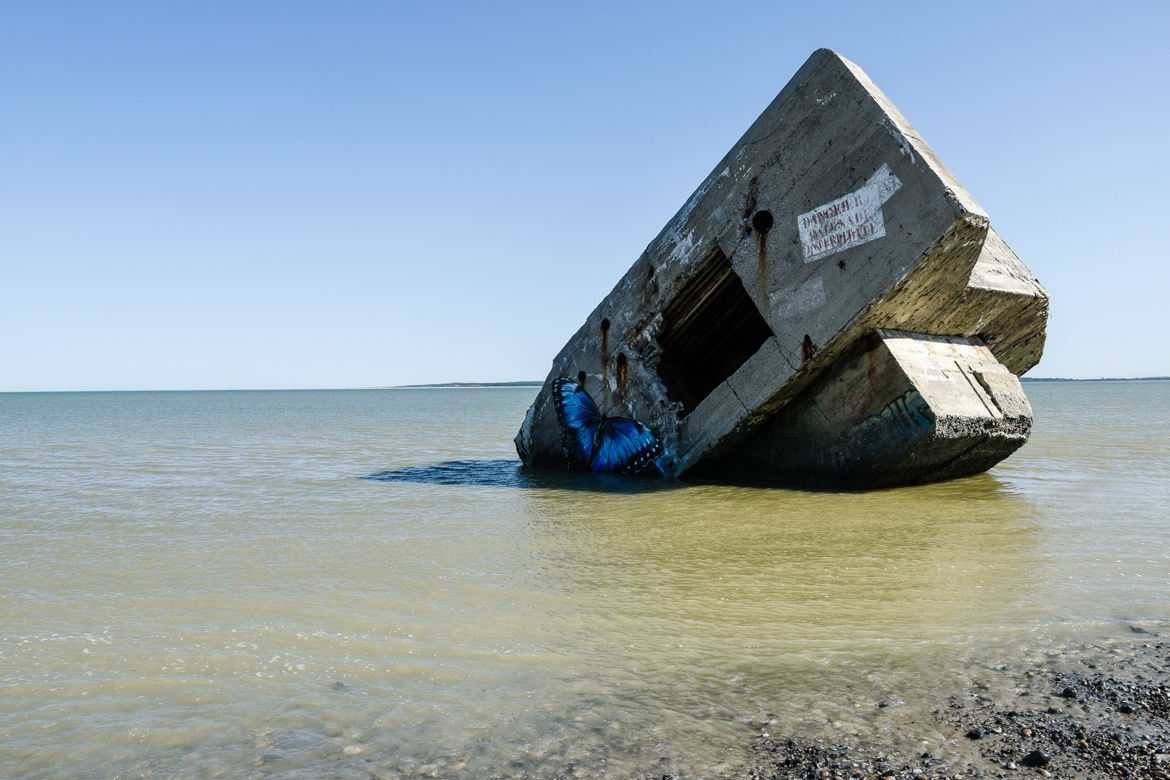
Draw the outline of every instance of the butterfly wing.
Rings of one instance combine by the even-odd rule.
[[[595,471],[626,473],[636,473],[648,467],[662,452],[662,443],[640,422],[623,418],[602,418],[599,425],[598,442],[589,467]]]
[[[562,429],[562,443],[570,464],[588,468],[593,460],[596,436],[602,418],[591,398],[580,384],[567,376],[560,376],[553,382],[553,402],[559,423]]]

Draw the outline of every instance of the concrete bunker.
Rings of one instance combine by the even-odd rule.
[[[1049,295],[991,226],[990,219],[905,118],[856,65],[824,48],[814,53],[669,222],[553,360],[552,368],[516,436],[517,450],[526,464],[839,487],[875,487],[938,480],[984,471],[1026,442],[1033,416],[1018,380],[1042,355]]]

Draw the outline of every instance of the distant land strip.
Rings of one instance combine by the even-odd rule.
[[[1170,376],[1127,377],[1074,378],[1044,377],[1031,377],[1025,376],[1019,378],[1021,382],[1082,382],[1105,381],[1153,381],[1170,380]]]
[[[393,386],[387,389],[417,389],[440,388],[488,388],[511,387],[541,387],[544,383],[540,381],[511,381],[507,382],[456,382],[406,385]]]

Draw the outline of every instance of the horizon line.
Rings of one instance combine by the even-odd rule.
[[[372,386],[326,387],[195,388],[103,389],[12,390],[0,390],[0,394],[68,393],[161,393],[184,392],[313,392],[336,391],[403,390],[428,389],[476,389],[542,387],[546,382],[537,380],[518,380],[502,382],[476,382],[472,381]],[[1111,381],[1170,381],[1170,376],[1102,377],[1081,378],[1069,377],[1037,377],[1025,376],[1018,379],[1022,382],[1088,382]]]

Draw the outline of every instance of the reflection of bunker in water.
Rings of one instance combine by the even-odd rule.
[[[566,443],[565,398],[554,398],[555,379],[573,376],[598,405],[597,417],[637,419],[663,446],[655,465],[665,474],[872,487],[942,479],[985,471],[1025,443],[1033,415],[1017,378],[1041,359],[1048,308],[1048,294],[989,224],[988,217],[907,121],[857,66],[827,49],[815,53],[700,186],[556,357],[551,371],[515,439],[524,462],[539,465],[589,464]],[[588,434],[575,445],[589,449]]]

